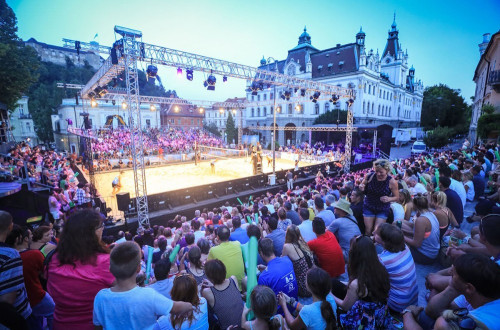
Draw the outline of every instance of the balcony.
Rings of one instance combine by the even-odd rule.
[[[500,93],[500,70],[495,70],[497,71],[491,71],[489,74],[488,81],[488,85],[489,85],[498,93]]]
[[[32,119],[31,115],[29,114],[20,114],[19,117],[19,119]]]

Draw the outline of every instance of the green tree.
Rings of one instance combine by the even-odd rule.
[[[205,121],[203,124],[203,128],[207,131],[213,134],[218,137],[221,137],[221,133],[219,131],[217,127],[214,123],[207,124]]]
[[[471,111],[465,100],[460,94],[460,89],[452,89],[442,83],[425,89],[423,97],[421,119],[421,125],[427,130],[432,129],[438,126],[442,126],[455,127],[462,131],[467,131],[469,126]],[[464,132],[455,132],[459,134]]]
[[[238,131],[236,127],[235,128],[235,123],[231,112],[229,110],[226,125],[227,143],[233,143],[233,140],[236,144],[238,137]]]
[[[35,51],[30,47],[25,47],[20,41],[17,35],[17,20],[13,11],[7,4],[5,0],[0,0],[0,95],[0,101],[6,104],[8,109],[12,111],[15,109],[17,102],[23,94],[27,92],[31,84],[37,80],[36,72],[39,62]]]
[[[482,114],[478,120],[477,126],[478,136],[484,139],[491,137],[493,138],[499,134],[500,130],[500,113],[495,113],[495,107],[490,104],[485,104],[481,109]]]
[[[346,124],[347,122],[347,111],[337,109],[335,110],[330,110],[323,114],[319,116],[314,120],[313,124]]]
[[[453,135],[453,130],[449,129],[451,128],[438,126],[432,131],[428,132],[426,136],[424,137],[424,141],[427,146],[427,147],[434,148],[440,148],[446,146],[449,142],[449,138]]]

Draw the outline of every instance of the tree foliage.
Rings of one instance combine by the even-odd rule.
[[[227,143],[233,143],[233,140],[236,144],[238,137],[238,131],[235,125],[235,121],[234,120],[231,112],[229,110],[226,125]]]
[[[325,113],[320,115],[314,120],[313,124],[346,124],[347,122],[347,111],[338,109],[333,109],[335,110],[330,110]]]
[[[477,128],[478,136],[484,139],[490,137],[490,134],[495,132],[500,133],[500,113],[485,113],[478,119]]]
[[[468,130],[471,114],[470,107],[466,104],[465,100],[460,94],[460,90],[454,90],[443,84],[439,84],[425,89],[423,97],[421,120],[421,125],[427,130],[432,129],[438,126],[446,126],[456,128],[455,133],[464,133],[457,130]]]
[[[8,109],[12,111],[15,109],[17,102],[23,94],[27,92],[31,84],[36,81],[37,77],[36,71],[39,63],[36,52],[30,47],[25,47],[20,41],[17,35],[17,20],[14,13],[11,8],[7,5],[5,0],[0,0],[0,97],[0,101],[6,104]]]
[[[428,134],[424,137],[424,141],[427,146],[427,147],[434,148],[440,148],[445,146],[449,143],[449,139],[453,134],[453,130],[447,127],[443,127],[439,126],[432,131],[427,133]]]
[[[213,134],[218,137],[221,137],[221,133],[219,131],[217,127],[214,123],[211,123],[207,125],[205,121],[203,124],[203,128],[207,131]]]

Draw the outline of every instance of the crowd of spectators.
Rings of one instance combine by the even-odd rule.
[[[226,204],[211,210],[199,210],[191,217],[180,216],[165,221],[162,226],[141,227],[135,232],[119,232],[117,236],[103,235],[104,227],[102,215],[90,209],[79,210],[63,223],[61,231],[47,226],[30,229],[14,225],[8,213],[0,211],[0,268],[0,293],[1,307],[11,311],[5,319],[0,319],[3,324],[27,324],[34,329],[44,324],[57,329],[125,328],[144,329],[204,329],[211,328],[278,329],[386,329],[395,328],[418,329],[500,329],[500,217],[498,208],[500,180],[498,146],[486,145],[393,161],[378,159],[372,169],[336,175],[319,172],[312,184],[273,194],[269,192],[255,198],[248,204]],[[253,236],[258,240],[258,280],[251,292],[247,292],[248,256]],[[417,287],[417,268],[427,264],[439,265],[441,271],[427,275],[425,287]],[[467,204],[475,205],[476,213],[466,219],[463,212]],[[427,290],[426,304],[419,306],[418,291]],[[469,222],[475,224],[469,232],[464,230]],[[243,303],[248,293],[250,305]],[[152,263],[151,273],[148,267],[149,259]]]

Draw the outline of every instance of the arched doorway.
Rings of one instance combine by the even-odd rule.
[[[294,130],[285,130],[285,144],[288,145],[295,145],[296,143],[296,131]],[[289,123],[284,126],[286,127],[291,127],[295,128],[296,126],[296,125],[292,123]]]

